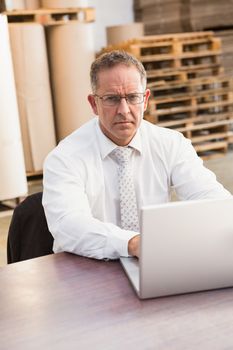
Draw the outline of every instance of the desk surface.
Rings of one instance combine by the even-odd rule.
[[[67,350],[74,349],[102,349],[106,350],[117,349],[123,350],[128,349],[190,350],[195,349],[208,350],[233,349],[233,289],[228,289],[140,301],[135,294],[118,261],[112,262],[97,261],[72,255],[67,253],[61,253],[13,264],[0,269],[0,350],[6,350],[63,349]]]

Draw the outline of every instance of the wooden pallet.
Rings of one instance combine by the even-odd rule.
[[[178,97],[179,96],[158,100],[160,99],[155,99],[149,100],[148,109],[147,114],[154,118],[154,122],[156,123],[168,120],[180,118],[187,118],[203,114],[207,114],[205,115],[216,113],[216,114],[221,113],[231,112],[233,107],[233,103],[231,93],[226,92],[217,94],[214,93],[208,94],[203,93],[202,95],[198,96],[190,96],[192,97],[186,95]]]
[[[231,135],[230,128],[231,125],[233,125],[233,119],[231,120],[223,120],[212,122],[206,123],[202,123],[198,122],[194,119],[192,123],[190,123],[184,127],[177,128],[176,130],[183,133],[186,137],[190,138],[193,144],[199,143],[204,141],[215,140],[223,140],[223,139],[228,141]]]
[[[207,90],[217,88],[229,88],[231,91],[233,87],[233,82],[231,78],[229,78],[225,75],[211,76],[196,78],[191,79],[187,79],[185,72],[175,71],[162,76],[157,76],[155,81],[151,81],[146,85],[149,89],[158,91],[174,89],[182,87],[186,87],[188,92],[193,91]]]
[[[217,96],[220,94],[228,94],[228,97],[232,102],[233,100],[232,81],[226,77],[221,79],[212,79],[212,81],[207,82],[201,79],[197,79],[192,81],[176,83],[162,84],[158,82],[151,84],[151,98],[155,98],[158,103],[161,100],[165,100],[172,97],[173,99],[177,97],[184,96],[190,97],[195,96],[199,98],[203,96],[214,94],[213,95]]]
[[[233,119],[229,120],[223,120],[206,123],[204,119],[196,118],[191,118],[179,122],[182,127],[178,127],[179,125],[177,120],[177,125],[174,126],[176,130],[183,133],[185,137],[189,138],[198,154],[200,156],[205,159],[215,158],[224,155],[227,151],[232,139],[233,135],[233,131],[230,130],[230,126],[233,125]],[[157,126],[167,126],[161,123]]]
[[[213,31],[201,31],[197,32],[193,32],[177,33],[167,34],[147,35],[126,40],[116,45],[109,45],[102,50],[108,50],[108,49],[112,50],[117,49],[122,45],[127,46],[134,45],[134,44],[138,45],[142,44],[143,45],[154,45],[155,43],[159,46],[165,46],[169,44],[180,42],[183,45],[193,45],[206,43],[206,42],[216,38]]]
[[[174,33],[170,34],[170,33],[166,34],[148,35],[140,37],[135,38],[133,42],[136,43],[142,43],[140,42],[146,43],[161,42],[174,41],[174,40],[186,43],[190,43],[195,42],[202,40],[208,40],[214,37],[214,32],[212,31],[196,31],[198,32],[194,32]]]
[[[0,219],[2,216],[6,216],[4,214],[4,212],[8,214],[12,214],[12,210],[14,209],[16,205],[14,201],[8,202],[10,201],[4,202],[6,201],[0,201]]]
[[[173,67],[169,67],[160,69],[156,67],[156,69],[151,68],[147,69],[146,68],[147,73],[147,77],[150,79],[152,78],[163,77],[170,74],[177,73],[177,72],[185,74],[186,80],[202,77],[219,75],[224,73],[224,69],[223,68],[220,64],[220,62],[216,62],[218,63],[214,63],[208,64],[210,63],[200,65],[184,66],[177,69]]]
[[[232,146],[233,145],[233,131],[231,131],[231,134],[229,135],[229,140],[228,141],[229,146]],[[232,129],[233,130],[233,129]]]
[[[198,155],[204,160],[206,160],[218,158],[226,155],[228,148],[228,143],[225,141],[220,141],[216,142],[209,142],[203,143],[200,145],[194,146],[195,149]]]
[[[158,126],[165,127],[178,130],[181,128],[186,128],[195,124],[212,123],[219,121],[233,120],[233,112],[228,112],[230,113],[223,113],[205,114],[193,117],[191,116],[187,118],[184,118],[170,119],[166,121],[156,123]],[[153,116],[145,114],[144,119],[154,124],[155,124],[155,119]]]
[[[189,82],[194,79],[202,79],[211,77],[215,77],[223,74],[224,70],[219,63],[217,64],[212,64],[203,66],[185,67],[181,67],[178,69],[174,69],[170,68],[166,69],[147,70],[147,85],[149,89],[154,86],[163,85],[171,83],[175,84],[180,83]]]
[[[159,86],[166,86],[166,84],[177,84],[187,82],[187,76],[185,72],[182,72],[178,70],[168,70],[170,71],[152,72],[147,72],[147,88],[151,88]]]
[[[194,147],[198,154],[203,158],[208,159],[222,155],[225,155],[229,147],[230,141],[230,137],[231,139],[233,133],[230,130],[230,124],[224,124],[222,121],[222,126],[219,122],[219,126],[217,123],[207,124],[200,126],[196,125],[190,128],[189,132],[191,132],[191,141]],[[185,136],[185,130],[184,134]]]
[[[228,120],[233,119],[233,112],[231,111],[221,111],[223,112],[218,111],[216,112],[212,111],[212,113],[209,111],[205,111],[201,113],[195,113],[188,111],[186,112],[174,114],[167,114],[160,116],[156,115],[152,115],[148,113],[144,115],[144,119],[150,122],[159,126],[166,127],[173,129],[177,129],[177,128],[186,126],[193,122],[194,118],[197,122],[213,122],[223,120]]]
[[[38,170],[40,171],[27,171],[26,173],[27,179],[35,179],[42,178],[43,174],[43,170]]]
[[[155,105],[157,110],[166,108],[170,108],[178,106],[188,105],[197,106],[197,108],[201,108],[206,103],[214,103],[209,107],[213,107],[213,108],[221,106],[221,101],[226,101],[229,105],[233,104],[233,92],[228,89],[223,88],[221,89],[212,89],[205,91],[199,91],[195,93],[189,92],[191,93],[177,94],[168,94],[164,96],[158,96],[150,101],[150,104]]]
[[[141,60],[144,66],[146,71],[150,74],[152,72],[157,73],[161,70],[172,70],[188,71],[192,70],[197,73],[198,70],[208,69],[212,68],[213,69],[219,69],[221,64],[220,57],[220,53],[214,52],[210,53],[206,52],[201,55],[197,54],[193,54],[192,57],[185,57],[185,56],[177,58],[172,55],[164,55],[155,59],[152,59],[148,56]]]
[[[71,21],[86,22],[93,22],[95,19],[95,13],[94,8],[89,7],[87,8],[75,8],[49,9],[27,10],[23,10],[6,11],[2,13],[8,16],[8,23],[19,23],[23,22],[29,23],[33,22],[41,24],[47,26],[70,23]]]
[[[143,63],[147,62],[151,62],[172,61],[178,61],[180,66],[189,65],[185,62],[190,62],[188,61],[195,62],[198,58],[200,62],[200,60],[205,58],[206,59],[214,57],[219,55],[222,54],[221,50],[204,50],[200,52],[191,52],[183,53],[179,55],[170,54],[152,55],[141,56],[137,56],[139,60]],[[136,56],[134,52],[130,52]]]
[[[160,42],[156,40],[150,44],[144,42],[133,44],[129,44],[129,51],[139,59],[143,62],[145,61],[158,60],[165,60],[170,59],[170,57],[182,59],[182,58],[186,58],[218,54],[222,54],[221,48],[221,44],[220,39],[214,37],[207,40],[191,40],[188,42],[183,42],[175,39],[171,41],[165,42]]]
[[[177,58],[181,59],[211,55],[217,55],[222,53],[221,46],[221,41],[219,38],[215,37],[213,32],[201,32],[197,33],[183,33],[163,35],[147,36],[140,37],[128,40],[115,45],[110,45],[103,49],[101,53],[119,49],[123,49],[135,55],[139,60],[143,62],[155,60],[158,61],[165,60],[169,60],[173,58]]]
[[[172,53],[174,54],[182,52],[197,50],[197,48],[202,49],[204,44],[208,43],[207,47],[209,48],[212,41],[212,49],[221,49],[221,40],[215,37],[213,31],[206,31],[204,32],[199,32],[177,33],[158,35],[148,35],[127,40],[114,45],[109,45],[101,50],[97,55],[114,50],[124,49],[125,50],[131,52],[131,50],[136,50],[135,53],[137,56],[141,56],[140,49],[137,51],[140,46],[147,51],[150,47],[158,53]],[[173,47],[180,47],[176,49]]]

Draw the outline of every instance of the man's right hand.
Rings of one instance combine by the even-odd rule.
[[[135,256],[139,258],[140,246],[140,236],[139,234],[135,236],[130,239],[128,243],[128,251],[129,255]]]

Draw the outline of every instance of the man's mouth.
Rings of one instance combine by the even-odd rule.
[[[121,121],[114,123],[117,124],[129,124],[133,122],[126,120],[125,121]]]

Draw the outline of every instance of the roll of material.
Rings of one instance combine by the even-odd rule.
[[[20,130],[18,109],[13,70],[10,48],[7,18],[6,16],[0,15],[0,31],[1,35],[0,46],[0,96],[0,147],[1,151],[0,156],[0,200],[16,198],[27,194],[27,182],[26,177],[22,143]]]
[[[134,22],[136,23],[132,23],[123,25],[112,26],[106,27],[107,39],[107,44],[110,45],[114,45],[127,40],[143,36],[144,34],[144,27],[143,23],[138,22]]]
[[[40,0],[24,0],[25,4],[25,8],[27,9],[31,9],[32,10],[40,8]]]
[[[15,10],[21,10],[25,9],[25,0],[5,0],[4,3],[4,9],[8,11]]]
[[[93,32],[92,24],[79,22],[62,25],[47,27],[47,33],[50,65],[53,90],[53,94],[55,113],[55,118],[58,141],[59,141],[91,118],[92,113],[86,96],[91,93],[89,74],[91,64],[95,56],[94,51]]]
[[[41,0],[42,7],[45,8],[73,8],[84,7],[88,7],[88,0]]]
[[[10,39],[15,77],[21,129],[23,140],[23,145],[26,167],[27,172],[41,171],[43,167],[43,162],[47,154],[56,146],[56,142],[54,121],[51,92],[49,77],[47,53],[44,29],[42,25],[35,23],[13,23],[9,25]]]
[[[4,3],[4,9],[8,11],[15,10],[19,10],[30,9],[32,10],[40,8],[40,0],[5,0]]]

